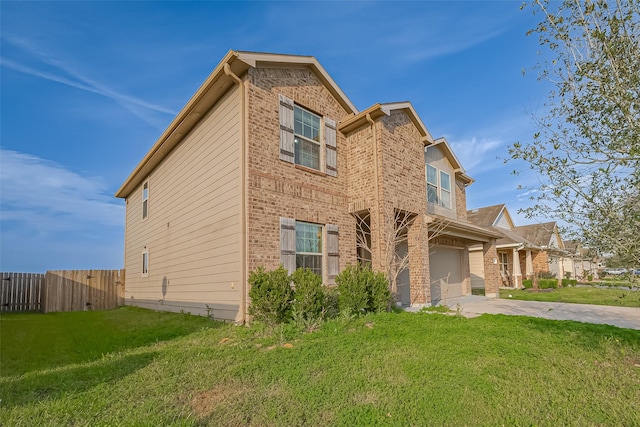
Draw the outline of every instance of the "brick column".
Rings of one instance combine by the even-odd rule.
[[[425,215],[420,213],[408,231],[409,262],[410,280],[411,306],[428,304],[430,301],[429,259],[428,225],[425,221]]]
[[[499,266],[497,262],[497,257],[496,240],[492,239],[491,241],[483,244],[484,277],[485,279],[485,296],[493,298],[498,298],[499,296],[500,276],[499,271]]]

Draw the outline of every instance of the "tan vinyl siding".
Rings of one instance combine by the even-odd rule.
[[[511,226],[508,219],[504,213],[505,212],[502,212],[496,222],[496,226],[502,228],[507,229],[511,229]]]
[[[442,171],[449,174],[451,182],[451,209],[440,206],[429,204],[429,208],[430,212],[456,219],[457,218],[456,209],[456,199],[454,191],[455,187],[455,172],[450,162],[440,148],[437,145],[435,146],[428,147],[424,155],[426,164],[428,164],[434,167],[439,171]],[[425,183],[426,181],[426,175],[425,177]]]
[[[485,285],[484,276],[484,265],[483,254],[482,250],[477,251],[469,252],[470,276],[471,282],[471,287],[474,289],[481,288],[479,289],[484,289]]]
[[[125,246],[125,264],[127,271],[126,304],[170,311],[184,311],[202,315],[211,314],[216,318],[234,320],[241,319],[240,307],[242,294],[240,245],[241,239],[240,214],[240,134],[239,91],[234,86],[203,118],[200,122],[148,177],[149,187],[148,219],[142,220],[142,185],[127,198],[127,206]],[[146,245],[149,251],[149,277],[141,277],[142,251]],[[207,314],[207,306],[213,310]]]

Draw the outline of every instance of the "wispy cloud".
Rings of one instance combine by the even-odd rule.
[[[25,39],[4,34],[2,39],[26,53],[41,66],[30,66],[8,58],[4,56],[0,57],[0,65],[28,75],[62,84],[105,97],[114,101],[150,125],[159,127],[153,114],[157,113],[172,115],[178,114],[175,110],[161,105],[151,103],[139,98],[117,91],[106,84],[98,81],[83,73],[69,64],[57,58],[50,52],[46,52],[32,42]],[[54,69],[49,71],[41,69],[43,64]]]
[[[99,178],[85,177],[58,164],[35,156],[15,151],[0,149],[0,170],[1,190],[0,199],[2,207],[1,220],[5,229],[7,222],[25,224],[31,233],[46,233],[64,230],[76,230],[87,228],[105,226],[122,227],[124,223],[124,207],[109,194]]]
[[[470,173],[489,170],[498,168],[502,166],[502,162],[495,158],[503,154],[505,144],[503,140],[491,138],[485,139],[479,139],[475,137],[468,139],[453,141],[451,143],[452,148],[461,162],[464,168]]]

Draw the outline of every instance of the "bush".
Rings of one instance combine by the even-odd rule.
[[[557,287],[557,279],[538,279],[538,289],[547,289],[551,288],[556,289]],[[529,289],[533,288],[533,283],[532,279],[524,279],[523,282],[523,286],[525,289]],[[567,279],[563,279],[563,284],[564,284]],[[574,280],[569,281],[574,283]]]
[[[562,281],[562,285],[563,287],[570,286],[574,286],[576,285],[578,281],[575,279],[563,279]]]
[[[539,289],[556,289],[558,285],[558,283],[557,279],[539,279],[538,281],[538,285]]]
[[[250,273],[248,281],[251,286],[249,293],[251,300],[251,304],[249,308],[249,313],[254,316],[256,320],[260,320],[270,325],[286,322],[291,318],[291,305],[293,298],[293,291],[290,285],[291,279],[287,271],[281,266],[270,272],[265,271],[264,267],[259,267]]]
[[[325,297],[322,283],[322,279],[308,268],[302,268],[295,271],[291,276],[294,286],[294,299],[292,305],[292,310],[294,314],[294,318],[298,318],[302,320],[311,321],[319,320],[322,316],[323,309],[325,304]]]
[[[347,312],[353,314],[359,314],[369,312],[379,312],[387,310],[390,304],[391,298],[388,281],[382,273],[375,273],[367,266],[355,265],[357,266],[348,265],[336,278],[336,282],[338,286],[338,306],[341,312]]]
[[[556,277],[556,273],[552,273],[552,272],[547,271],[545,272],[539,272],[538,274],[538,278],[541,279],[555,279]]]
[[[587,279],[590,283],[593,279],[593,275],[588,275],[587,278]]]

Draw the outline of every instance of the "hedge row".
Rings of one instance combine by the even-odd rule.
[[[556,289],[558,286],[558,279],[538,279],[538,289]],[[574,286],[577,284],[577,280],[573,279],[562,279],[562,287],[570,286]],[[524,279],[523,282],[523,286],[525,289],[529,289],[533,287],[532,280],[530,279]]]
[[[382,273],[374,273],[370,267],[356,266],[347,266],[336,278],[337,287],[331,288],[322,286],[322,279],[308,268],[298,269],[291,275],[282,266],[272,271],[266,271],[262,266],[251,272],[248,281],[251,286],[249,293],[251,300],[249,312],[257,320],[273,325],[293,321],[297,323],[308,324],[333,316],[340,312],[356,314],[385,311],[391,307],[391,295],[388,281]]]

